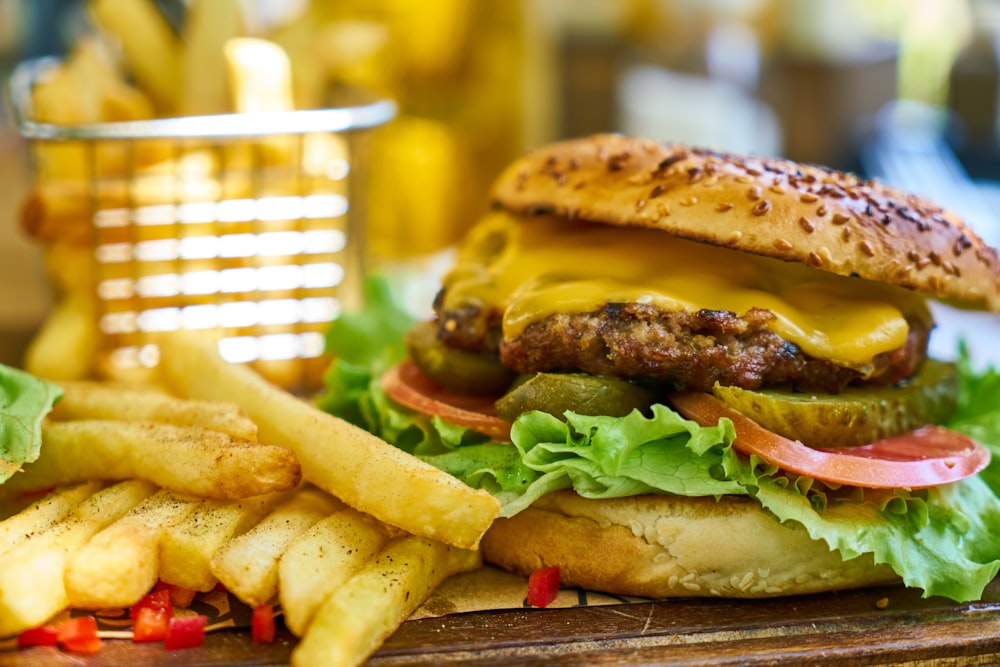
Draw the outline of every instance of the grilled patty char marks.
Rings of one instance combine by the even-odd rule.
[[[576,314],[557,314],[531,324],[517,339],[501,341],[498,313],[485,313],[473,307],[439,314],[440,336],[447,346],[480,351],[498,351],[503,364],[521,373],[549,371],[581,371],[661,384],[676,390],[709,391],[715,383],[752,389],[779,385],[805,391],[838,392],[850,384],[863,380],[889,385],[912,375],[925,358],[929,329],[912,319],[907,341],[903,348],[876,356],[867,377],[860,372],[808,356],[796,346],[766,328],[773,314],[764,309],[752,309],[742,316],[726,311],[703,310],[695,312],[667,311],[648,304],[612,303],[595,312]]]

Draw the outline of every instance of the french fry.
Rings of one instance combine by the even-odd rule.
[[[59,240],[44,244],[44,265],[46,274],[58,294],[73,293],[82,295],[89,299],[94,298],[91,292],[93,276],[93,251],[87,246],[74,244]]]
[[[127,84],[107,51],[97,38],[85,38],[77,43],[63,62],[55,66],[36,82],[31,91],[31,114],[34,121],[65,126],[92,124],[109,121],[125,121],[153,118],[152,104],[145,94]],[[121,143],[108,142],[89,146],[83,142],[62,142],[38,141],[33,144],[37,172],[46,179],[72,179],[84,182],[96,168],[102,174],[123,172],[128,158],[124,147]],[[149,156],[145,150],[132,157],[141,165]],[[90,159],[91,148],[98,159]]]
[[[90,14],[97,26],[105,33],[119,42],[128,68],[139,86],[150,95],[162,116],[176,111],[181,75],[180,50],[179,40],[153,2],[146,0],[90,0],[89,5]]]
[[[376,559],[372,561],[324,601],[292,655],[292,664],[296,667],[340,667],[362,664],[395,629],[449,576],[479,567],[482,563],[479,552],[454,548],[442,543],[415,536],[405,536],[392,540]]]
[[[304,479],[331,493],[358,510],[406,531],[465,548],[474,548],[500,511],[500,502],[486,491],[473,489],[453,477],[396,448],[364,430],[320,410],[306,402],[268,383],[250,368],[225,362],[219,354],[214,340],[196,332],[176,331],[158,338],[161,351],[160,368],[166,382],[181,396],[236,401],[258,425],[261,441],[293,448],[301,465]]]
[[[183,519],[199,505],[196,500],[180,498],[165,490],[161,490],[141,501],[120,518],[97,533],[84,545],[69,556],[64,573],[64,582],[70,607],[81,609],[98,609],[132,606],[156,585],[159,569],[159,539],[165,528]]]
[[[240,600],[252,607],[267,603],[277,596],[279,582],[278,570],[281,557],[291,542],[319,520],[342,508],[342,504],[327,494],[315,488],[303,487],[279,505],[253,528],[224,545],[211,559],[211,570],[221,583]]]
[[[235,109],[239,113],[285,112],[294,110],[294,102],[292,90],[291,62],[286,52],[277,44],[265,39],[250,37],[234,37],[227,42],[224,48]]]
[[[107,420],[78,420],[66,422],[46,422],[43,426],[43,445],[40,457],[4,485],[13,491],[43,488],[90,479],[145,479],[177,493],[210,498],[242,498],[294,488],[300,480],[300,468],[293,451],[283,447],[238,440],[224,434],[194,426],[183,427],[151,422],[131,422]]]
[[[68,557],[100,530],[116,520],[143,499],[157,490],[153,484],[137,480],[130,480],[99,490],[76,507],[72,512],[45,531],[6,553],[0,561],[0,636],[9,636],[44,623],[67,606],[68,600],[62,574]]]
[[[227,86],[223,85],[227,78],[227,66],[224,50],[226,41],[245,32],[244,21],[238,0],[213,0],[207,1],[190,2],[185,18],[184,35],[181,57],[182,85],[179,111],[181,115],[196,115],[225,113],[233,110]]]
[[[77,380],[89,376],[94,363],[98,347],[98,333],[93,311],[93,302],[88,294],[68,293],[55,304],[29,343],[24,360],[25,369],[36,376],[54,381]]]
[[[258,523],[286,495],[282,493],[270,493],[237,501],[205,500],[184,520],[168,528],[160,538],[160,580],[190,590],[205,592],[212,590],[219,581],[211,570],[211,557],[226,543]]]
[[[279,597],[284,614],[285,624],[294,635],[301,637],[323,601],[364,565],[378,554],[389,538],[385,530],[371,518],[350,508],[345,508],[315,524],[292,543],[281,558],[279,565]]]
[[[0,524],[0,556],[47,529],[65,516],[84,500],[101,488],[101,484],[95,480],[53,490],[41,499],[4,520]]]
[[[94,211],[101,211],[100,217],[108,217],[107,211],[123,215],[121,226],[126,224],[128,210],[188,203],[214,202],[224,196],[241,197],[250,192],[250,174],[233,173],[227,180],[225,194],[222,185],[212,171],[216,165],[205,152],[193,151],[175,160],[162,160],[137,171],[130,182],[123,179],[105,179],[92,184],[82,179],[46,179],[35,184],[22,203],[19,212],[19,225],[29,237],[44,242],[59,242],[85,246],[93,243],[95,234],[93,225]]]
[[[60,386],[64,389],[64,395],[50,413],[49,418],[58,421],[95,419],[102,420],[147,421],[183,426],[188,425],[197,426],[227,434],[237,439],[257,441],[257,427],[236,403],[229,402],[181,399],[164,394],[137,389],[133,390],[101,384],[96,382],[60,382]]]
[[[236,113],[269,113],[294,111],[295,106],[293,95],[291,62],[288,55],[281,46],[269,40],[255,37],[236,37],[227,41],[224,49],[233,103]],[[288,165],[300,160],[297,156],[299,139],[290,135],[272,135],[261,139],[253,145],[261,148],[260,159],[268,164]]]

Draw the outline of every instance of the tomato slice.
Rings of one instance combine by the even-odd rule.
[[[557,596],[560,584],[560,571],[558,566],[551,566],[536,569],[529,574],[527,600],[528,606],[544,608],[548,606]]]
[[[927,426],[908,433],[877,441],[867,445],[830,450],[815,449],[767,430],[709,394],[692,392],[672,394],[669,400],[680,414],[703,425],[715,425],[721,417],[727,417],[733,422],[736,434],[733,447],[743,454],[754,455],[789,472],[808,476],[826,482],[870,488],[926,488],[957,481],[976,474],[989,464],[990,454],[985,447],[965,435],[937,426]]]
[[[511,423],[496,416],[494,405],[495,397],[471,396],[447,391],[422,374],[418,367],[408,359],[384,373],[380,380],[381,385],[387,396],[400,405],[427,415],[436,415],[449,423],[475,430],[501,442],[509,442]]]

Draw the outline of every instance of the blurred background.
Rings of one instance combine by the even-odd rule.
[[[326,91],[347,83],[390,97],[400,106],[397,118],[376,133],[369,162],[371,199],[366,218],[369,265],[397,273],[399,287],[415,305],[429,302],[434,280],[455,241],[485,208],[487,188],[502,166],[524,150],[558,138],[610,130],[726,150],[775,155],[847,169],[919,192],[955,210],[996,246],[1000,234],[1000,0],[470,0],[241,1],[244,34],[266,35],[286,49],[292,61],[296,108],[323,107]],[[39,250],[19,229],[18,210],[30,177],[26,148],[4,104],[0,109],[0,326],[7,339],[0,361],[13,363],[52,305]],[[5,81],[17,62],[41,55],[63,55],[94,30],[85,0],[0,0],[0,73]],[[155,6],[180,35],[191,6],[180,0],[156,0]]]

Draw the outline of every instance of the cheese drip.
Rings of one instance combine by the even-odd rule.
[[[517,337],[532,323],[558,313],[584,313],[596,311],[609,303],[648,303],[667,310],[696,311],[702,309],[728,311],[741,315],[754,308],[767,309],[776,316],[767,326],[811,356],[862,371],[876,355],[903,347],[909,330],[905,315],[930,320],[923,298],[902,288],[815,270],[807,266],[685,240],[657,230],[581,223],[548,216],[520,218],[501,212],[488,215],[471,232],[459,252],[458,262],[445,279],[445,310],[468,305],[500,308],[503,312],[503,336],[509,340]]]

